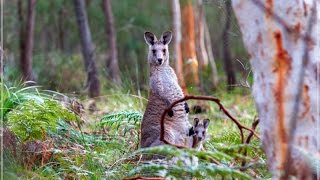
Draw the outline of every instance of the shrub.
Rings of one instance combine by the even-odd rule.
[[[19,139],[23,141],[30,140],[45,139],[48,131],[52,131],[56,129],[58,119],[63,119],[69,121],[80,121],[79,117],[70,111],[65,108],[58,102],[54,100],[43,100],[43,102],[38,102],[34,100],[29,100],[24,102],[17,106],[14,110],[10,111],[7,115],[7,120],[8,128],[17,135]]]

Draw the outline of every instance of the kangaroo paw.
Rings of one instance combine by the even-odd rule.
[[[188,105],[185,101],[185,105],[184,103],[186,113],[189,113],[190,110]]]
[[[168,113],[168,114],[171,118],[174,114],[172,110],[171,109]]]

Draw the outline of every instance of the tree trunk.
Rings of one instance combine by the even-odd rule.
[[[198,63],[197,56],[196,57],[195,38],[194,16],[193,12],[192,1],[193,0],[183,0],[181,1],[182,9],[182,36],[183,34],[182,43],[182,56],[184,64],[184,72],[185,78],[188,84],[195,86],[197,89],[199,86]]]
[[[58,45],[62,53],[63,52],[65,51],[65,28],[64,23],[65,25],[64,21],[65,22],[64,20],[67,15],[66,11],[64,7],[60,7],[62,8],[58,11]]]
[[[174,45],[174,49],[175,69],[179,83],[185,95],[189,94],[188,93],[184,79],[183,72],[183,65],[181,51],[181,16],[180,5],[179,0],[171,0],[172,4],[173,22],[173,31]]]
[[[195,24],[196,24],[195,28],[195,32],[196,38],[195,37],[196,47],[196,54],[198,58],[199,66],[200,87],[200,91],[203,95],[205,93],[205,89],[204,85],[205,83],[203,77],[204,79],[204,72],[206,69],[208,65],[208,55],[207,51],[205,47],[204,25],[204,19],[203,4],[202,0],[198,0],[196,1],[197,3],[195,9],[194,7],[195,17]]]
[[[85,4],[84,0],[74,0],[75,10],[77,21],[79,28],[81,42],[82,48],[82,53],[84,58],[85,68],[87,72],[88,76],[87,80],[87,84],[89,88],[89,97],[95,97],[99,96],[100,92],[100,84],[97,73],[95,62],[93,58],[94,58],[94,48],[92,40],[86,12],[85,8]]]
[[[211,41],[210,33],[207,25],[206,20],[204,20],[205,24],[205,38],[206,48],[208,53],[208,57],[210,64],[211,68],[212,82],[212,87],[215,89],[217,87],[219,80],[218,73],[214,57],[213,52]]]
[[[23,2],[22,0],[18,0],[17,3],[18,3],[17,6],[19,26],[19,39],[20,57],[20,67],[22,74],[24,80],[24,60],[25,42],[25,30],[24,17],[24,13]]]
[[[297,179],[313,179],[319,169],[314,162],[319,163],[320,142],[319,135],[320,116],[319,111],[319,88],[320,44],[320,34],[316,27],[320,26],[320,19],[316,17],[316,10],[320,8],[315,2],[302,0],[292,1],[260,1],[256,0],[248,1],[234,0],[233,5],[243,36],[243,40],[251,58],[250,60],[254,77],[253,93],[259,114],[261,129],[262,143],[268,159],[268,166],[273,175],[273,179],[287,179],[289,175],[296,176]]]
[[[32,72],[32,59],[33,43],[34,29],[35,19],[36,11],[35,13],[36,0],[28,0],[28,10],[26,26],[24,25],[23,14],[23,4],[21,0],[19,0],[18,3],[18,14],[20,25],[20,30],[19,34],[20,38],[20,65],[22,73],[22,77],[24,81],[34,81],[34,78]]]
[[[0,46],[0,80],[1,78],[0,82],[3,83],[4,81],[3,82],[4,76],[3,78],[4,73],[3,75],[4,69],[4,65],[3,67],[4,63],[3,65],[4,59],[4,52],[2,48],[2,46]]]
[[[107,71],[108,71],[113,82],[119,85],[121,82],[120,72],[118,64],[118,60],[117,43],[117,35],[114,26],[114,21],[112,12],[112,8],[111,1],[109,0],[103,0],[104,13],[106,18],[106,31],[108,39],[109,54],[111,55],[107,56]]]
[[[205,35],[204,26],[205,21],[204,16],[203,4],[202,0],[197,0],[197,7],[195,8],[196,20],[196,29],[195,27],[196,33],[196,53],[198,58],[200,70],[201,72],[208,64],[208,55],[207,51],[205,47]]]
[[[232,8],[231,7],[231,0],[226,0],[225,4],[226,12],[226,16],[225,25],[223,33],[223,49],[224,65],[224,69],[227,76],[227,83],[228,87],[226,88],[230,91],[231,90],[233,90],[233,88],[236,83],[235,73],[232,61],[232,59],[229,44],[229,35],[231,19]]]

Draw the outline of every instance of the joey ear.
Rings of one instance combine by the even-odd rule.
[[[188,136],[193,136],[195,134],[194,127],[191,127],[189,130]]]
[[[154,45],[154,44],[157,40],[156,36],[152,33],[150,32],[145,32],[144,35],[145,40],[148,45]]]
[[[164,32],[161,36],[160,41],[165,45],[169,44],[171,42],[172,36],[172,32],[171,31],[168,31]]]
[[[208,126],[210,122],[210,120],[208,119],[204,119],[203,122],[205,130],[207,127],[208,129]]]
[[[199,119],[198,118],[194,118],[194,127],[197,127],[199,122]]]

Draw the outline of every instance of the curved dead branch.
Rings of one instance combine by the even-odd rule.
[[[244,136],[243,129],[250,131],[253,135],[260,139],[259,135],[253,130],[247,127],[242,124],[229,113],[227,109],[223,106],[218,98],[210,96],[185,96],[185,97],[175,101],[164,111],[161,117],[160,128],[160,140],[167,144],[172,145],[178,148],[187,148],[187,147],[179,145],[176,145],[169,142],[164,138],[164,134],[165,128],[164,126],[165,116],[175,105],[181,102],[183,102],[191,99],[196,100],[201,100],[212,101],[216,103],[219,107],[220,110],[226,115],[236,124],[239,129],[241,137],[241,141],[243,145],[244,141]]]
[[[257,119],[252,123],[252,125],[251,129],[255,131],[256,128],[259,123],[259,121],[261,120]],[[253,135],[253,134],[251,131],[247,138],[245,142],[245,144],[249,144]],[[243,168],[246,164],[246,162],[245,158],[242,162],[242,166]],[[244,152],[244,156],[247,156],[247,149],[245,148]]]

